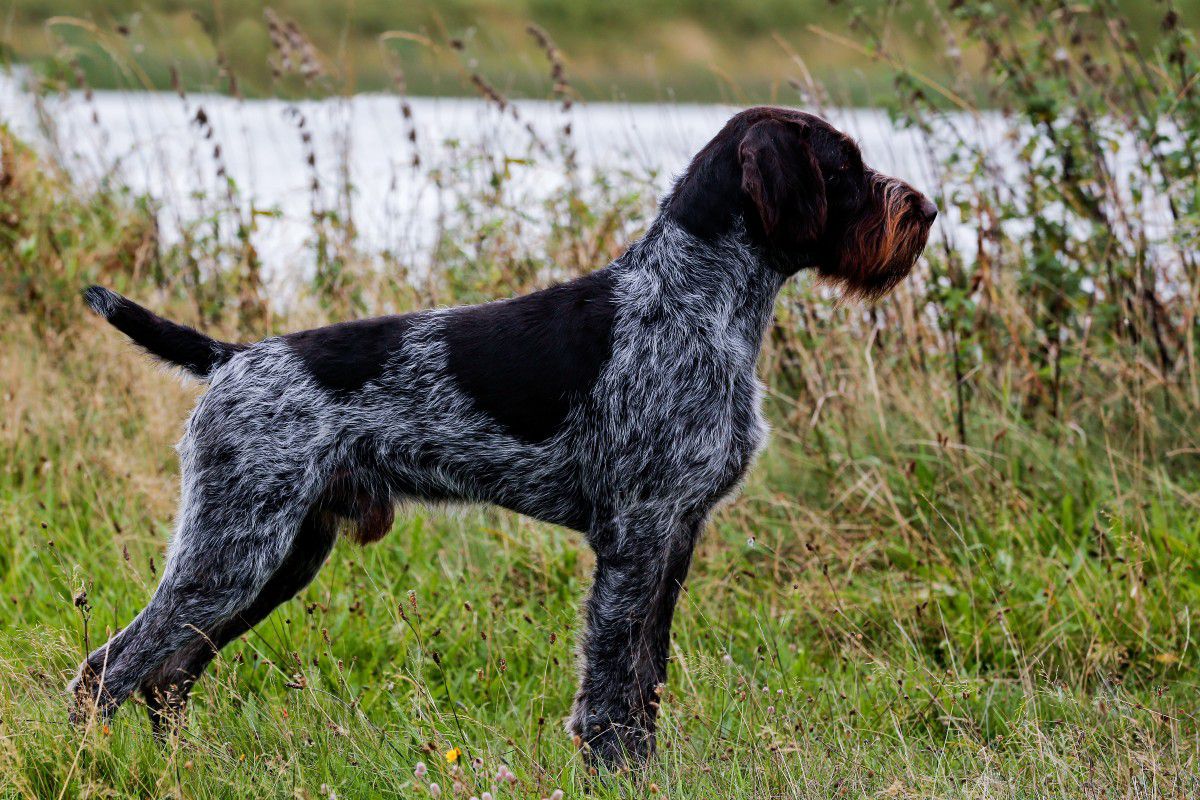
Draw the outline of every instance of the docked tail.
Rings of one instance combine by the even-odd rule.
[[[173,365],[183,368],[195,377],[203,379],[209,377],[214,370],[226,362],[245,346],[214,340],[189,327],[164,319],[120,295],[100,286],[91,286],[84,291],[84,298],[93,310],[151,354]]]

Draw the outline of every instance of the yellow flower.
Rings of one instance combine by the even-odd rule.
[[[461,754],[461,750],[456,747],[449,750],[445,753],[445,758],[448,763],[455,763]]]

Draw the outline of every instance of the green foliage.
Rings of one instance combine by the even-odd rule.
[[[982,52],[989,109],[947,116],[941,112],[947,98],[961,105],[969,87],[963,71],[952,85],[939,85],[902,66],[893,107],[897,120],[946,145],[939,203],[978,231],[976,240],[964,249],[930,253],[931,279],[924,297],[951,339],[956,378],[964,395],[991,364],[1022,363],[1027,371],[1025,403],[1048,406],[1055,417],[1085,387],[1090,349],[1098,343],[1153,366],[1155,377],[1180,386],[1195,379],[1196,296],[1200,288],[1195,242],[1200,238],[1197,147],[1200,125],[1196,76],[1200,68],[1191,33],[1168,3],[1160,11],[1160,36],[1147,46],[1113,0],[1003,4],[952,2],[940,33],[951,40],[945,58],[947,71],[960,64],[964,50]],[[1003,138],[972,136],[975,127],[1001,121]],[[873,40],[882,58],[899,65],[884,39]],[[1063,370],[1064,359],[1083,369]]]
[[[70,82],[70,72],[55,61],[63,52],[83,70],[90,86],[170,89],[176,79],[190,90],[214,90],[255,95],[308,94],[387,90],[393,86],[395,57],[402,61],[409,87],[418,94],[470,94],[468,71],[448,46],[453,39],[462,42],[470,56],[509,95],[546,96],[551,90],[524,29],[532,22],[545,27],[569,55],[572,78],[595,98],[747,102],[796,99],[788,81],[800,77],[790,51],[798,51],[817,78],[834,82],[854,104],[876,103],[890,95],[890,67],[830,40],[824,31],[838,31],[853,19],[863,20],[871,35],[911,65],[948,81],[958,73],[939,61],[941,3],[829,2],[825,0],[732,0],[715,5],[699,0],[427,0],[399,3],[389,0],[361,0],[350,5],[309,0],[234,0],[217,4],[190,0],[20,0],[0,30],[0,47]],[[316,80],[298,80],[280,73],[264,16],[269,13],[296,25],[312,45],[321,76]],[[1156,6],[1131,0],[1113,0],[1134,30],[1149,43],[1160,39]],[[1011,1],[991,4],[972,3],[998,17],[1008,8],[1028,8],[1030,4]],[[381,41],[381,35],[396,31],[417,32],[426,44],[402,40]],[[1194,23],[1197,10],[1185,5],[1182,12]],[[124,69],[123,61],[137,62],[137,70]]]
[[[156,227],[145,202],[131,198],[123,189],[105,186],[83,199],[63,177],[33,157],[28,148],[14,139],[7,129],[0,124],[0,291],[23,312],[52,328],[63,328],[84,280],[99,276],[120,277],[138,281],[152,278],[156,268]]]

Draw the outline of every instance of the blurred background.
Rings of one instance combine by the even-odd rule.
[[[7,59],[40,64],[52,75],[64,57],[75,59],[92,87],[215,89],[253,96],[390,90],[394,85],[396,59],[402,60],[409,91],[424,95],[475,94],[467,73],[478,70],[509,97],[544,97],[552,90],[540,51],[526,31],[531,21],[541,26],[562,49],[573,85],[591,100],[665,100],[740,103],[795,100],[791,81],[815,77],[841,101],[859,105],[884,103],[891,91],[891,60],[949,83],[964,62],[977,94],[983,95],[984,50],[947,40],[947,26],[959,4],[935,2],[900,3],[883,0],[563,0],[450,0],[446,2],[374,0],[335,3],[318,0],[224,0],[9,0],[0,27],[0,50]],[[1160,3],[1114,0],[1103,10],[1124,19],[1144,44],[1152,45],[1162,36]],[[276,45],[293,33],[309,45],[309,76],[283,74]],[[994,23],[1002,29],[1006,4],[1018,9],[1030,3],[993,3]],[[1200,4],[1185,1],[1177,7],[1188,23],[1200,12]]]

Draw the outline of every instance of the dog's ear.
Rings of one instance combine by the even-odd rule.
[[[742,171],[742,189],[757,209],[763,232],[772,244],[791,249],[813,244],[820,238],[826,224],[827,204],[823,176],[815,154],[809,141],[810,129],[803,121],[768,119],[756,123],[747,131],[740,143],[738,153]]]

